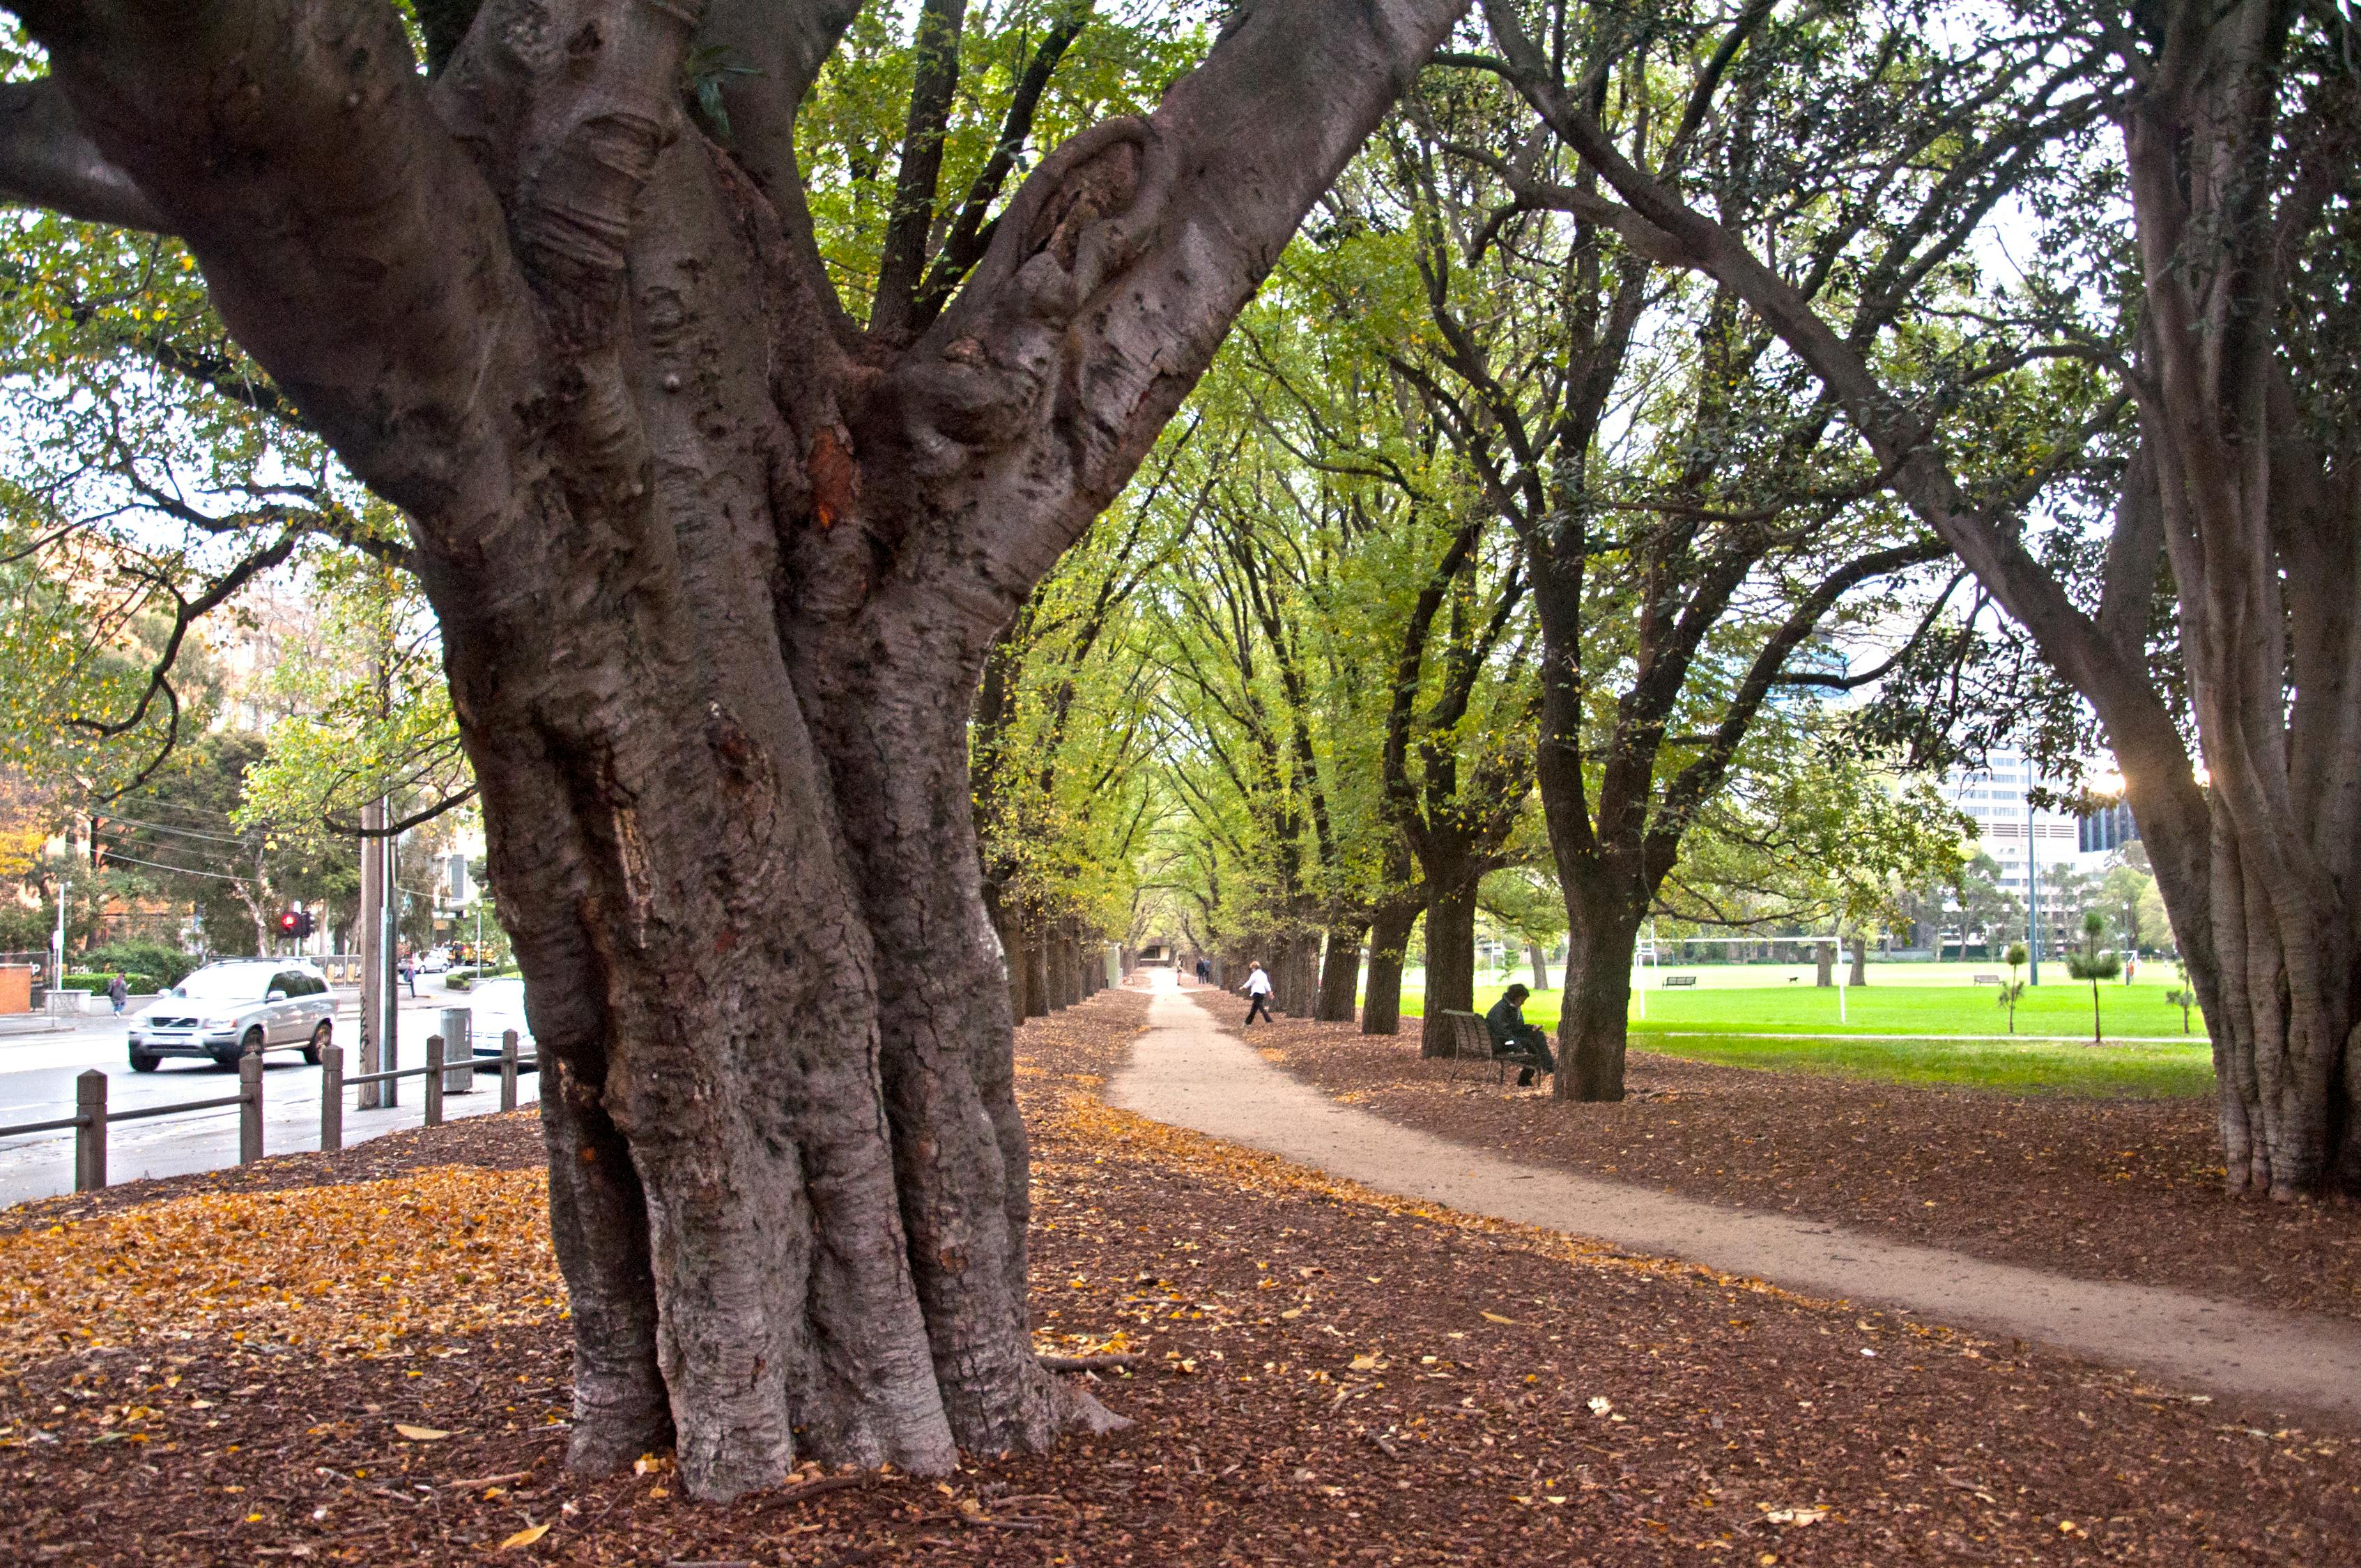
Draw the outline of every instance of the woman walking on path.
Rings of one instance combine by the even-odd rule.
[[[1243,1026],[1251,1025],[1258,1014],[1267,1022],[1274,1022],[1268,1004],[1272,988],[1268,976],[1257,960],[1250,964],[1249,973],[1241,990],[1250,997],[1249,1012]]]

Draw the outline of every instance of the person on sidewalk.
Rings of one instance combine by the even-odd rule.
[[[1248,975],[1241,989],[1250,999],[1249,1012],[1243,1026],[1251,1025],[1258,1014],[1267,1022],[1276,1022],[1268,1009],[1272,987],[1268,976],[1257,960],[1251,963]]]
[[[401,954],[399,967],[400,975],[407,989],[411,999],[416,999],[415,979],[416,970],[416,957],[405,948]]]
[[[1524,1088],[1533,1083],[1536,1070],[1554,1075],[1556,1066],[1544,1032],[1521,1019],[1521,1003],[1531,995],[1528,988],[1520,983],[1510,985],[1485,1016],[1495,1058],[1515,1060],[1521,1063],[1518,1085]]]
[[[124,1014],[128,995],[127,985],[123,974],[117,973],[112,976],[106,989],[106,993],[112,1004],[114,1014],[119,1017]]]

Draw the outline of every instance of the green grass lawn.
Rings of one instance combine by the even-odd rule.
[[[1843,1038],[1789,1040],[1739,1035],[1633,1037],[1634,1047],[1678,1057],[1741,1068],[1835,1075],[1911,1084],[1960,1086],[2006,1093],[2059,1093],[2110,1097],[2195,1098],[2209,1096],[2214,1089],[2210,1050],[2201,1038],[2192,1044],[2136,1045],[2100,1048],[2067,1044],[1991,1041],[1908,1041]]]
[[[1697,988],[1648,989],[1642,1021],[1636,994],[1630,1025],[1634,1047],[1692,1059],[1771,1070],[1826,1073],[1905,1083],[1958,1085],[2004,1092],[2059,1092],[2098,1096],[2200,1097],[2213,1091],[2210,1048],[2198,1018],[2184,1036],[2180,1012],[2163,999],[2178,983],[2166,965],[2131,985],[2102,982],[2101,1003],[2107,1039],[2134,1035],[2173,1038],[2098,1047],[2069,1041],[1874,1038],[1878,1035],[1960,1036],[2005,1035],[2008,1014],[1996,1003],[1996,987],[1964,983],[1978,968],[1944,965],[1938,982],[1927,983],[1917,972],[1932,965],[1894,965],[1871,970],[1872,984],[1846,989],[1846,1020],[1839,1023],[1837,992],[1813,986],[1807,968],[1799,982],[1786,983],[1784,970],[1735,967],[1699,970]],[[2089,1039],[2092,988],[2066,978],[2060,966],[2056,980],[2026,992],[2016,1011],[2017,1034]],[[1553,1030],[1559,1020],[1560,992],[1533,992],[1523,1007],[1527,1021]],[[1401,1009],[1406,1017],[1422,1013],[1423,975],[1416,970],[1405,977]],[[1496,980],[1475,990],[1478,1012],[1496,1001],[1506,982]],[[1765,1037],[1791,1033],[1817,1036],[1799,1039]]]
[[[1708,982],[1724,977],[1705,970],[1697,989],[1647,989],[1642,1019],[1636,993],[1630,1024],[1634,1034],[1704,1030],[1723,1034],[1807,1032],[1817,1035],[2000,1035],[2008,1033],[2008,1014],[1997,1004],[1997,986],[1897,983],[1872,969],[1871,985],[1847,988],[1841,1024],[1837,991],[1815,987],[1808,979],[1746,988]],[[2202,1019],[2191,1016],[2192,1034],[2184,1036],[2181,1011],[2163,1000],[2177,981],[2143,975],[2138,983],[2102,982],[2099,998],[2105,1036],[2180,1036],[2202,1044]],[[2061,965],[2037,988],[2028,988],[2016,1008],[2015,1033],[2088,1038],[2092,1028],[2092,988],[2068,979]],[[1536,992],[1523,1006],[1528,1022],[1553,1028],[1559,1018],[1559,992]],[[1405,977],[1401,1012],[1413,1017],[1422,1012],[1422,974]],[[1479,1012],[1498,998],[1506,982],[1478,983],[1475,997]]]

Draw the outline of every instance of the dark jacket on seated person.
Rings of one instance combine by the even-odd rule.
[[[1546,1036],[1537,1028],[1522,1020],[1521,1003],[1512,997],[1505,995],[1486,1013],[1485,1019],[1495,1055],[1525,1054],[1546,1045]]]

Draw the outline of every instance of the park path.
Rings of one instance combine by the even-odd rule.
[[[1274,1067],[1184,997],[1169,971],[1152,970],[1150,1025],[1106,1091],[1111,1103],[1141,1115],[1276,1155],[1382,1191],[1752,1277],[1808,1296],[1906,1310],[1922,1320],[2025,1341],[2250,1404],[2361,1425],[2361,1327],[2158,1288],[2092,1281],[1889,1240],[1823,1223],[1712,1204],[1656,1190],[1520,1164],[1344,1106]]]

